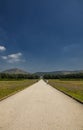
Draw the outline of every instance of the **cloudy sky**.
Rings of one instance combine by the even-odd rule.
[[[30,72],[43,71],[65,70],[78,70],[83,69],[83,0],[31,0],[0,0],[0,71],[14,67],[21,68]]]

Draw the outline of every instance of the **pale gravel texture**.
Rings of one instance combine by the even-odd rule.
[[[69,97],[60,92],[48,85],[42,80],[39,81],[39,82],[24,90],[4,100],[0,102],[0,130],[83,130],[83,105],[81,104]]]

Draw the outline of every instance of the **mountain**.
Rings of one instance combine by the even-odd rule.
[[[1,72],[3,73],[14,74],[29,74],[29,73],[23,70],[17,68],[14,68],[10,69],[7,70]]]
[[[58,71],[46,72],[36,72],[35,74],[39,76],[43,76],[47,74],[54,75],[58,75],[59,74],[60,75],[73,74],[83,73],[83,70],[77,70],[75,71]]]
[[[47,74],[54,75],[58,75],[59,74],[60,75],[73,74],[83,73],[83,70],[78,70],[74,71],[59,71],[45,72],[37,72],[33,74],[40,76],[43,76]],[[15,74],[31,74],[23,70],[17,68],[13,68],[11,69],[7,69],[9,70],[2,71],[2,73]]]

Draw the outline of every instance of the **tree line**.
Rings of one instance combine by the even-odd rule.
[[[4,73],[0,73],[0,80],[4,80],[9,79],[13,80],[16,79],[14,80],[27,79],[39,79],[39,76],[34,74],[14,74]]]
[[[35,74],[14,74],[4,73],[0,73],[0,80],[10,80],[8,79],[13,80],[27,79],[38,79],[42,76],[39,76]],[[83,79],[83,73],[79,73],[75,74],[46,74],[41,77],[44,79]]]
[[[78,73],[76,74],[54,74],[56,75],[52,74],[54,75],[50,74],[47,74],[42,77],[45,79],[83,79],[83,73]]]

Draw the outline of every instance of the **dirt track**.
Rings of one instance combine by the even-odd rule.
[[[4,100],[0,102],[0,130],[83,130],[83,105],[75,101],[69,97],[60,92],[48,85],[42,80],[39,81],[39,82],[24,90]]]

